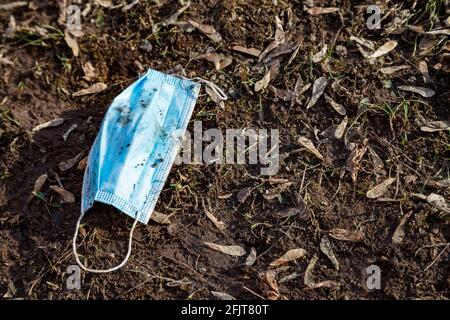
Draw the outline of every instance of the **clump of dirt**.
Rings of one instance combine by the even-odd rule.
[[[380,1],[381,28],[369,28],[367,6],[345,1],[181,1],[169,0],[133,2],[112,1],[112,6],[92,0],[80,5],[81,31],[66,27],[68,1],[30,1],[24,6],[14,8],[2,0],[0,6],[0,260],[0,294],[5,298],[83,299],[87,298],[206,299],[217,297],[210,292],[223,292],[239,299],[442,299],[449,297],[448,255],[450,184],[449,66],[448,19],[450,8],[442,1]],[[67,267],[76,263],[71,252],[71,240],[79,213],[85,159],[105,113],[112,99],[149,68],[208,79],[225,89],[230,98],[219,108],[213,96],[201,93],[188,129],[193,132],[193,121],[202,121],[203,129],[280,129],[280,167],[275,177],[260,176],[260,165],[196,164],[174,166],[155,209],[164,218],[136,227],[131,258],[122,270],[107,274],[82,273],[81,289],[71,291],[67,286]],[[122,260],[133,220],[109,206],[97,204],[83,222],[78,240],[83,263],[105,269]],[[235,256],[208,247],[204,242],[242,247],[247,255]],[[108,85],[105,90],[77,97],[71,94],[100,82]],[[370,266],[378,267],[382,275],[379,289],[369,287]],[[64,203],[50,185],[57,185],[76,196],[73,203]],[[65,119],[61,125],[36,131],[34,127],[57,118]],[[304,249],[305,255],[286,255],[281,265],[274,266],[272,262],[293,249]],[[48,177],[41,189],[34,191],[36,179],[46,173]],[[77,158],[70,170],[61,170],[61,162]],[[76,127],[64,141],[63,136],[76,123]],[[321,249],[322,242],[329,241],[328,251]],[[330,257],[331,250],[339,266]]]

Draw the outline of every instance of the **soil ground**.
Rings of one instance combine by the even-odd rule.
[[[447,34],[425,34],[430,30],[445,29],[450,7],[443,1],[378,1],[383,17],[380,30],[367,28],[366,4],[349,1],[193,0],[174,22],[160,24],[184,5],[172,0],[140,1],[130,8],[101,6],[95,1],[82,1],[81,10],[91,7],[81,19],[83,34],[75,38],[80,50],[76,57],[64,38],[64,24],[59,22],[61,1],[34,1],[14,9],[0,9],[0,282],[0,295],[4,298],[50,299],[214,299],[212,292],[224,292],[238,299],[445,299],[449,297],[449,214],[413,194],[437,194],[450,201],[449,185],[435,183],[449,178],[450,143],[449,130],[426,132],[421,129],[428,121],[450,121],[449,69],[450,51]],[[63,172],[57,164],[88,152],[111,100],[149,68],[167,72],[184,69],[187,76],[198,76],[214,81],[230,96],[221,109],[202,89],[189,128],[192,132],[193,121],[201,120],[204,128],[260,128],[280,130],[280,169],[274,177],[259,177],[259,165],[174,165],[155,210],[169,216],[170,224],[137,224],[131,257],[124,269],[108,274],[83,273],[81,290],[67,290],[67,267],[76,263],[71,252],[71,240],[79,214],[83,168],[82,162]],[[97,205],[83,222],[79,240],[83,260],[90,266],[109,267],[120,261],[125,253],[128,234],[132,219],[105,205]],[[286,42],[292,42],[299,49],[259,63],[258,58],[232,50],[235,44],[263,51],[276,37],[276,16],[280,19]],[[329,80],[324,94],[312,108],[305,109],[312,93],[311,88],[298,96],[296,104],[278,97],[274,88],[293,91],[300,76],[305,86],[324,76]],[[249,253],[252,247],[257,250],[256,262],[246,266],[246,256],[232,257],[204,246],[205,241],[226,245],[239,245]],[[326,96],[345,107],[349,122],[343,139],[319,134],[330,126],[340,124],[344,117],[334,110]],[[295,247],[304,249],[307,255],[275,269],[268,264]],[[199,30],[185,30],[189,20],[213,26],[223,39],[216,43]],[[367,268],[373,264],[381,269],[381,290],[371,290],[366,286]],[[363,57],[364,50],[371,53],[392,39],[399,43],[393,51],[373,60]],[[220,70],[200,56],[207,52],[232,58],[232,63]],[[378,200],[367,198],[366,192],[391,177],[395,180]],[[98,82],[108,84],[106,91],[74,98],[72,93]],[[354,181],[347,163],[352,150],[366,150],[355,165],[360,169]],[[426,87],[436,92],[431,98],[397,89],[402,85]],[[75,196],[75,203],[66,203],[48,186],[60,184]],[[340,267],[336,269],[319,245],[326,235]],[[299,144],[299,136],[307,137],[325,158],[323,162]],[[340,11],[315,16],[304,10],[313,7],[338,7]],[[256,93],[255,85],[272,68],[270,86]],[[36,126],[56,118],[66,119],[60,126],[33,131]],[[338,237],[335,229],[343,229],[358,235],[356,242]],[[46,172],[48,179],[37,194],[31,195],[37,178]],[[392,238],[403,218],[404,239],[396,244]],[[380,71],[383,67],[406,65],[405,69],[387,75]],[[205,213],[209,212],[227,226],[220,232]],[[351,36],[373,41],[373,51],[352,40]],[[90,61],[96,76],[87,78],[83,67]],[[311,60],[326,44],[328,48],[320,62]],[[78,125],[65,142],[61,136],[74,124]],[[280,218],[288,208],[299,214]],[[421,72],[427,64],[429,78]],[[408,25],[423,27],[419,33]],[[0,0],[0,7],[13,1]]]

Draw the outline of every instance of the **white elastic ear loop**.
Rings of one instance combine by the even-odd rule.
[[[228,98],[224,91],[222,89],[212,82],[208,80],[198,77],[191,78],[181,77],[182,78],[186,80],[196,80],[201,83],[203,83],[209,87],[214,91],[221,100],[227,100]]]
[[[73,253],[75,257],[77,264],[85,271],[95,273],[107,273],[115,271],[121,268],[128,262],[132,249],[132,245],[133,233],[138,221],[137,215],[135,220],[131,228],[129,237],[128,246],[128,250],[126,255],[123,261],[118,265],[112,268],[104,270],[91,269],[83,265],[79,258],[76,248],[76,242],[81,221],[84,216],[84,213],[82,213],[79,218],[77,222],[75,232],[73,238],[72,245]]]

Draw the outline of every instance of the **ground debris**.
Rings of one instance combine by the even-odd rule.
[[[204,242],[205,245],[212,249],[225,254],[232,256],[242,256],[246,254],[246,252],[242,247],[235,245],[221,245],[209,242]]]
[[[270,263],[270,266],[275,267],[279,266],[298,259],[306,255],[306,251],[304,249],[300,248],[295,248],[297,249],[292,249],[288,251],[280,257]]]

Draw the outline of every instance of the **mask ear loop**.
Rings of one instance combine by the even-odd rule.
[[[131,254],[132,248],[133,233],[138,221],[139,221],[137,215],[135,220],[131,228],[129,236],[128,247],[127,253],[125,257],[122,262],[118,265],[109,269],[104,270],[94,269],[89,268],[82,264],[79,258],[77,251],[77,247],[76,242],[78,234],[81,221],[84,216],[84,213],[82,213],[79,218],[76,225],[76,229],[73,238],[72,244],[73,254],[77,263],[80,267],[82,269],[87,272],[98,273],[107,273],[115,271],[123,267],[128,261]]]
[[[200,77],[196,77],[192,78],[180,77],[186,80],[190,80],[197,81],[200,83],[203,83],[214,91],[220,99],[224,101],[228,99],[228,98],[224,91],[218,86],[212,82],[208,80],[204,79]]]

